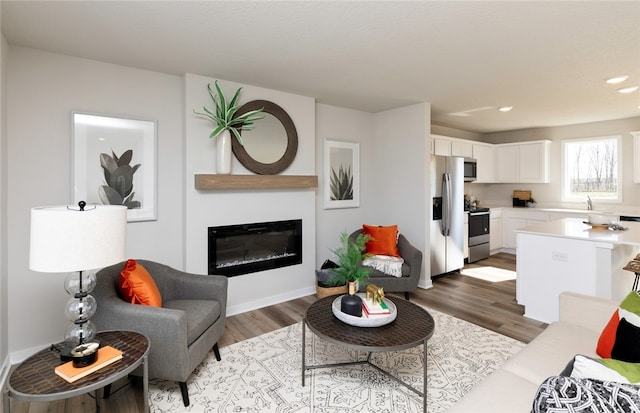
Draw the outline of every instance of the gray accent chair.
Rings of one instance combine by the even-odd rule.
[[[372,268],[369,276],[365,283],[359,286],[359,291],[362,292],[366,291],[366,285],[371,283],[383,288],[385,292],[404,292],[406,301],[410,299],[410,293],[416,290],[420,278],[420,274],[422,266],[422,252],[415,247],[408,241],[404,235],[399,234],[397,242],[399,252],[404,261],[402,268],[402,277],[397,277],[383,273],[377,270]],[[362,233],[362,229],[358,229],[349,235],[350,241],[355,241],[358,235]]]
[[[148,361],[149,377],[179,382],[185,407],[190,405],[186,380],[195,369],[213,348],[217,361],[221,360],[217,342],[224,330],[226,318],[228,280],[226,276],[189,274],[155,262],[144,260],[135,260],[147,270],[154,280],[161,294],[162,300],[162,308],[128,303],[119,297],[118,281],[125,262],[106,267],[97,273],[97,283],[92,295],[97,299],[97,310],[92,319],[99,331],[110,330],[128,330],[144,334],[150,339],[150,349]]]

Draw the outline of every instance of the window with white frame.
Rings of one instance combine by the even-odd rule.
[[[584,202],[589,196],[592,200],[621,202],[621,173],[622,169],[621,162],[621,136],[608,136],[585,139],[578,139],[566,140],[562,142],[563,154],[563,200],[567,201]]]

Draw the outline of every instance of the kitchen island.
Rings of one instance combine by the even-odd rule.
[[[517,276],[516,301],[525,307],[525,317],[549,323],[558,320],[558,297],[562,291],[571,291],[621,301],[631,289],[635,275],[622,269],[640,250],[640,222],[623,222],[622,226],[629,228],[624,231],[614,231],[604,228],[585,224],[582,219],[566,218],[560,220],[542,223],[517,230],[517,259],[516,264]]]

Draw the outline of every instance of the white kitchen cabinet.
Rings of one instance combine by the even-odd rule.
[[[432,139],[433,145],[432,144],[433,152],[432,150],[433,155],[444,156],[451,156],[451,140],[446,137],[436,135],[432,135]]]
[[[633,131],[635,132],[630,132],[633,137],[634,145],[634,183],[640,183],[640,131]]]
[[[451,140],[451,156],[470,158],[472,158],[473,154],[473,147],[472,143],[467,141],[461,140]]]
[[[500,251],[503,246],[503,227],[502,208],[492,208],[490,212],[490,253],[494,254]]]
[[[495,159],[495,150],[494,145],[488,144],[474,143],[472,146],[472,158],[476,159],[477,163],[477,176],[474,182],[479,183],[491,183],[495,182],[495,170],[496,166]]]
[[[471,158],[473,154],[472,142],[467,140],[448,137],[440,135],[431,135],[432,141],[432,154],[440,156],[451,156]]]
[[[550,141],[545,140],[511,144],[500,144],[495,146],[496,162],[496,181],[503,183],[549,183],[549,163]]]
[[[531,209],[524,208],[520,209],[513,209],[509,208],[503,210],[503,248],[516,251],[517,245],[516,230],[538,224],[547,222],[549,217],[547,212],[538,211]]]

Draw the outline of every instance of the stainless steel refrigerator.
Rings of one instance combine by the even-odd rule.
[[[431,277],[452,272],[461,269],[464,263],[464,158],[458,157],[431,156],[431,182],[432,216],[430,223],[430,239]]]

